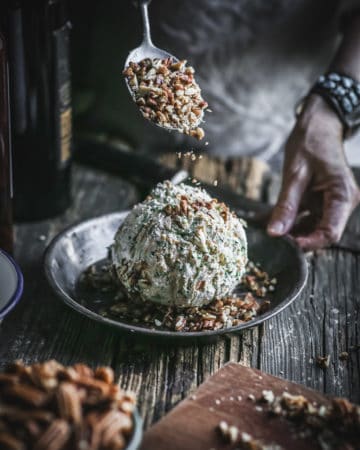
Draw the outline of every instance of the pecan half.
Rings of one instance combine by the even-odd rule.
[[[55,419],[49,426],[41,437],[35,442],[34,446],[34,450],[59,450],[63,449],[65,445],[69,440],[71,433],[71,429],[69,424],[65,420],[59,419]]]
[[[73,384],[66,382],[62,382],[57,391],[56,396],[59,412],[60,417],[76,424],[80,424],[82,417],[82,409],[81,402],[77,388]]]
[[[36,388],[21,384],[15,384],[10,386],[6,386],[3,390],[3,396],[13,398],[29,405],[38,407],[43,405],[47,402],[49,398],[48,394]]]
[[[26,450],[25,444],[18,439],[13,436],[9,433],[0,431],[0,448],[3,450]]]

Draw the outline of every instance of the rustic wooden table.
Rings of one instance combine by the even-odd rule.
[[[74,167],[74,204],[66,214],[54,220],[18,226],[16,232],[16,257],[22,267],[25,278],[25,291],[21,302],[2,324],[0,330],[0,369],[10,361],[19,358],[27,363],[54,358],[67,365],[80,361],[93,365],[112,365],[122,386],[135,391],[138,395],[140,410],[147,426],[158,419],[228,361],[238,361],[248,366],[259,368],[271,374],[304,384],[326,393],[345,396],[356,402],[360,402],[360,322],[360,256],[349,251],[331,250],[321,251],[309,256],[309,277],[305,290],[292,306],[260,327],[252,329],[241,334],[224,336],[217,343],[189,346],[184,348],[150,342],[137,342],[130,336],[122,336],[79,315],[64,305],[51,291],[43,275],[42,260],[44,250],[53,237],[64,228],[74,222],[113,211],[125,209],[140,199],[134,187],[121,179],[94,170]],[[253,197],[264,196],[263,176],[262,169],[254,171],[251,163],[232,164],[220,172],[208,161],[205,166],[207,173],[212,166],[218,179],[236,180],[236,170],[243,174],[241,189]],[[316,356],[330,354],[330,365],[326,371],[316,366]],[[356,230],[360,230],[360,213],[352,222]],[[341,352],[349,352],[348,360],[339,360]],[[266,181],[266,190],[272,184]]]

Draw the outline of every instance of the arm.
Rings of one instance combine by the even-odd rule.
[[[268,234],[275,236],[283,235],[293,230],[298,213],[303,210],[309,211],[312,225],[306,232],[301,232],[295,237],[300,246],[306,249],[314,249],[324,247],[340,239],[350,215],[360,200],[360,193],[352,172],[345,159],[343,144],[344,129],[340,119],[330,106],[319,95],[311,94],[307,99],[305,106],[290,135],[285,150],[285,155],[282,186],[278,201],[273,211],[268,227]],[[342,42],[330,66],[330,70],[346,74],[360,82],[360,14],[356,14],[347,25]]]
[[[330,66],[330,70],[338,71],[347,74],[360,82],[360,11],[358,11],[351,21],[347,23],[345,33],[338,50]]]

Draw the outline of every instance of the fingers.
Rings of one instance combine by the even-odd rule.
[[[354,198],[344,198],[344,196],[336,195],[332,192],[325,192],[324,197],[324,209],[322,217],[318,225],[314,231],[306,236],[298,236],[296,239],[297,243],[305,250],[314,250],[325,247],[340,240],[345,228],[347,222],[358,200]]]
[[[295,221],[302,197],[310,179],[310,176],[306,166],[302,165],[299,169],[288,174],[284,174],[284,180],[279,198],[277,203],[273,210],[271,218],[267,228],[268,233],[273,236],[278,236],[286,234],[292,227]]]

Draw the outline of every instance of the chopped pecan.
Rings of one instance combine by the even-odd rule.
[[[20,422],[32,419],[44,423],[48,423],[52,421],[54,417],[53,413],[49,411],[39,409],[31,410],[24,410],[17,407],[4,404],[0,403],[0,417],[6,417],[8,421],[15,422]]]
[[[188,211],[188,204],[187,200],[182,199],[181,201],[180,199],[180,210],[182,214],[187,215]]]
[[[64,370],[64,367],[55,360],[50,360],[45,363],[41,364],[36,364],[32,365],[28,373],[34,384],[39,387],[47,390],[51,390],[57,386],[58,382],[58,374]]]
[[[110,385],[105,382],[101,380],[97,379],[96,380],[93,376],[91,377],[80,375],[79,376],[76,380],[77,385],[84,387],[88,389],[88,394],[92,393],[91,392],[99,398],[99,394],[102,396],[106,396],[109,394],[110,390]],[[88,401],[88,403],[92,403],[92,399],[91,401]],[[90,400],[89,396],[87,400]]]
[[[327,369],[329,367],[330,363],[330,355],[320,356],[320,355],[316,357],[316,362],[319,367],[323,369]]]
[[[112,384],[114,381],[114,374],[113,370],[109,367],[100,367],[95,370],[95,378],[96,378],[103,381],[108,384]]]
[[[113,416],[107,420],[105,424],[103,429],[102,438],[102,445],[105,446],[109,445],[110,442],[121,433],[127,434],[131,432],[132,426],[132,422],[129,416],[125,414],[118,412],[114,412],[112,413],[108,413],[108,416]]]
[[[0,385],[3,384],[14,384],[18,382],[19,381],[19,377],[15,374],[7,373],[1,373],[0,376]]]
[[[94,371],[88,366],[84,364],[78,363],[79,364],[75,364],[73,367],[76,371],[81,377],[86,377],[90,378],[94,376]]]
[[[42,427],[39,425],[37,421],[33,420],[26,420],[24,423],[24,428],[32,437],[33,438],[38,438],[40,435],[42,431]]]

